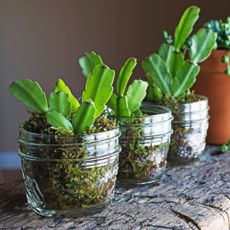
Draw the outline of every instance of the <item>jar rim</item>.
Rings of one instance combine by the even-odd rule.
[[[21,127],[19,129],[21,132],[29,134],[36,136],[48,136],[46,137],[57,136],[59,138],[65,138],[76,137],[96,135],[102,134],[107,132],[114,131],[119,129],[118,125],[116,128],[109,130],[101,132],[97,132],[89,134],[84,133],[80,134],[66,135],[49,134],[37,133],[28,131]]]
[[[208,101],[208,97],[201,95],[196,94],[196,95],[199,99],[198,101],[188,102],[181,103],[179,102],[178,101],[176,113],[183,114],[198,113],[201,111],[208,111],[209,109]],[[172,114],[175,115],[174,107],[172,104],[168,103],[169,104],[164,104],[164,106],[172,110]],[[145,102],[153,105],[157,105],[156,102]]]
[[[196,95],[198,96],[200,100],[192,102],[182,103],[179,104],[179,111],[177,111],[181,114],[192,114],[204,112],[208,112],[209,111],[208,98],[204,96],[200,95]]]
[[[121,136],[119,127],[117,125],[117,128],[106,131],[93,133],[91,134],[83,134],[67,135],[47,134],[36,133],[30,132],[21,127],[19,129],[19,135],[18,142],[22,142],[33,143],[37,145],[41,144],[42,141],[44,141],[44,144],[55,145],[60,145],[62,141],[67,145],[72,144],[76,145],[81,144],[84,142],[88,143],[88,144],[105,141],[113,138]],[[58,143],[56,143],[50,140],[58,140]]]
[[[196,94],[195,94],[199,99],[200,100],[189,102],[178,103],[181,105],[193,104],[205,101],[208,101],[208,97],[202,95]]]
[[[145,115],[139,116],[122,116],[108,115],[112,118],[118,119],[116,118],[124,119],[128,119],[126,120],[133,119],[149,118],[152,117],[159,117],[163,115],[167,115],[169,120],[172,118],[171,110],[168,107],[160,105],[154,104],[153,104],[150,102],[143,102],[143,103],[141,107],[141,111],[148,115],[149,116],[143,116]],[[152,114],[150,114],[150,111],[148,112],[147,113],[146,106],[150,107],[148,109],[152,110]]]

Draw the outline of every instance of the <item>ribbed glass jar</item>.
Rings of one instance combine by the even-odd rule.
[[[165,168],[171,133],[171,126],[172,116],[170,110],[161,106],[153,106],[147,103],[142,106],[143,117],[116,117],[121,130],[120,142],[122,149],[119,160],[118,184],[130,187],[137,185],[142,185],[157,182],[161,176]]]
[[[168,158],[169,163],[173,165],[188,164],[200,159],[202,152],[205,148],[206,142],[205,140],[207,135],[208,123],[209,116],[208,112],[209,108],[208,103],[208,99],[202,96],[198,96],[199,100],[195,102],[179,104],[178,107],[173,108],[169,105],[173,112],[174,119],[172,125],[173,123],[173,132],[169,151]]]
[[[120,149],[119,140],[120,133],[119,129],[88,135],[62,136],[31,133],[20,128],[19,137],[19,155],[21,158],[22,169],[27,197],[28,202],[35,212],[44,216],[58,216],[75,217],[94,213],[99,211],[106,206],[113,196],[118,168],[118,161]]]

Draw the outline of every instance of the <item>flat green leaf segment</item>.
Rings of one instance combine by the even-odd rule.
[[[56,111],[60,113],[66,117],[70,116],[71,103],[69,99],[69,95],[65,93],[60,91],[61,92],[54,93],[56,92],[51,93],[49,97],[49,103],[50,109],[56,110]]]
[[[168,69],[169,70],[170,63],[171,57],[172,54],[175,49],[173,46],[165,44],[164,42],[160,47],[159,51],[159,55],[164,61],[165,62]]]
[[[124,95],[127,84],[130,78],[137,63],[136,59],[134,58],[128,58],[125,63],[122,67],[119,74],[117,82],[117,94],[121,95],[122,96]]]
[[[134,112],[140,108],[141,104],[144,99],[145,98],[148,85],[147,82],[146,82],[139,80],[134,80],[134,82],[128,87],[127,94],[126,96],[127,100],[128,107],[131,113],[133,113]]]
[[[178,65],[175,77],[173,80],[172,87],[172,95],[175,97],[177,97],[181,95],[187,90],[192,87],[196,80],[196,76],[197,76],[200,70],[200,68],[199,66],[187,61],[177,59],[180,60],[180,64],[179,62]]]
[[[34,81],[30,80],[18,80],[10,84],[9,89],[10,93],[23,103],[24,105],[33,110],[39,112],[46,112],[48,109],[48,105],[46,97],[44,92],[38,83]]]
[[[61,128],[68,131],[72,131],[73,129],[71,122],[66,118],[65,119],[64,115],[54,110],[51,110],[47,112],[46,115],[47,122],[53,127],[59,129],[57,128]]]
[[[173,52],[172,53],[170,58],[169,67],[169,71],[173,79],[174,79],[177,73],[178,69],[179,68],[180,68],[181,63],[185,62],[184,61],[184,57],[183,54],[179,51],[175,51]]]
[[[147,91],[147,98],[151,100],[149,101],[154,101],[154,99],[158,99],[157,100],[161,98],[162,97],[162,93],[160,89],[157,86],[154,81],[153,77],[148,73],[147,72],[146,77],[149,83]]]
[[[114,111],[118,110],[117,109],[117,102],[118,98],[116,94],[113,93],[110,98],[108,102],[107,101],[107,106]]]
[[[129,108],[128,109],[128,105],[126,97],[122,96],[119,96],[117,102],[117,108],[116,115],[119,117],[127,117],[131,116],[131,112]]]
[[[161,99],[162,95],[162,94],[159,88],[155,86],[149,86],[147,92],[147,97],[150,101],[159,100]]]
[[[216,42],[217,34],[202,28],[192,37],[192,43],[189,54],[191,60],[195,63],[199,63],[205,60],[211,54],[212,50],[215,46]]]
[[[96,117],[98,117],[103,111],[107,102],[108,102],[113,91],[113,83],[115,74],[114,70],[112,70],[106,66],[104,65],[97,65],[94,70],[87,78],[86,86],[82,96],[82,100],[84,101],[92,99],[91,100],[95,103],[96,111]]]
[[[171,95],[170,86],[171,86],[172,78],[168,71],[166,64],[161,58],[158,54],[152,54],[152,55],[144,60],[143,59],[142,66],[143,68],[146,73],[147,73],[153,78],[157,85],[163,93],[167,95]]]
[[[101,58],[97,53],[93,51],[88,51],[90,52],[85,53],[85,55],[79,59],[79,63],[82,70],[83,75],[87,77],[92,71],[93,73],[94,68],[98,65],[102,65],[103,64],[103,60]]]
[[[75,133],[82,133],[92,126],[96,118],[96,109],[95,105],[93,101],[84,101],[80,106],[77,112],[74,116],[72,121]]]
[[[200,8],[193,6],[190,7],[188,7],[183,14],[177,27],[176,28],[175,32],[174,45],[176,50],[178,51],[180,50],[191,33],[193,29],[194,24],[195,24],[199,17]]]
[[[73,95],[71,92],[71,90],[69,88],[62,79],[61,80],[60,78],[56,84],[55,90],[53,91],[58,92],[63,92],[69,95],[69,97],[71,104],[71,112],[76,112],[76,111],[80,105],[78,101]]]
[[[189,37],[193,29],[193,27],[199,17],[200,8],[193,6],[187,8],[183,14],[175,31],[174,40],[167,34],[164,36],[166,43],[161,45],[159,51],[149,56],[142,62],[142,66],[145,72],[149,85],[147,99],[152,101],[156,101],[168,96],[176,98],[188,94],[191,87],[192,87],[196,80],[197,75],[199,74],[200,68],[197,64],[205,60],[211,53],[215,46],[216,40],[216,33],[204,29],[200,29],[196,34],[191,37]]]
[[[138,109],[140,109],[141,103],[143,100],[146,94],[148,83],[140,80],[136,80],[131,84],[129,86],[127,90],[127,87],[128,83],[133,73],[134,68],[137,64],[137,60],[134,58],[128,58],[125,62],[120,71],[119,74],[117,81],[116,88],[116,94],[114,91],[111,95],[108,101],[107,102],[107,106],[111,109],[113,110],[114,115],[118,116],[119,117],[129,117],[136,114],[134,113],[138,111],[139,111],[139,115],[142,112]]]

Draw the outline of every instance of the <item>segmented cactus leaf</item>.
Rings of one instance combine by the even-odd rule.
[[[171,56],[174,50],[175,50],[173,46],[165,44],[164,42],[160,47],[159,52],[158,52],[160,57],[165,61],[167,68],[168,66],[168,71],[169,69],[171,58]]]
[[[93,71],[87,78],[86,86],[84,91],[82,95],[82,100],[84,101],[89,100],[91,99],[95,104],[96,110],[96,117],[97,117],[102,113],[104,109],[106,104],[110,98],[113,91],[113,84],[115,72],[108,67],[104,65],[97,65]]]
[[[60,113],[66,117],[68,117],[70,114],[71,110],[71,103],[69,97],[69,95],[65,93],[60,91],[61,92],[54,93],[56,92],[52,92],[49,97],[49,105],[50,109],[53,109]]]
[[[37,82],[30,80],[27,79],[23,80],[19,80],[15,81],[10,84],[9,89],[10,93],[23,103],[24,105],[33,110],[39,112],[46,112],[48,109],[48,105],[45,93]]]
[[[189,54],[191,60],[195,63],[199,63],[203,61],[208,58],[214,48],[215,47],[217,34],[211,31],[205,30],[207,29],[202,28],[194,35],[193,36],[191,40],[192,43]]]
[[[132,84],[130,85],[129,85],[126,96],[128,107],[131,113],[135,112],[136,110],[140,108],[142,102],[146,95],[147,87],[148,87],[148,83],[144,81],[140,80],[134,80]]]
[[[117,82],[117,94],[121,96],[123,96],[125,92],[126,87],[129,80],[137,63],[136,59],[134,58],[128,58],[125,63],[122,67],[119,74]]]
[[[196,80],[196,76],[197,76],[200,70],[200,67],[188,61],[183,60],[181,63],[178,63],[178,67],[175,78],[173,80],[172,86],[172,90],[173,96],[177,97],[181,95],[187,90],[192,87]]]
[[[126,99],[127,98],[123,96],[119,96],[117,102],[117,111],[116,115],[120,117],[129,117],[131,114],[130,109],[129,111],[128,104]]]
[[[103,60],[102,59],[97,53],[93,51],[88,51],[90,52],[85,53],[85,55],[79,59],[79,64],[82,70],[83,75],[87,77],[92,71],[93,73],[94,68],[98,65],[102,65],[103,64]]]
[[[116,113],[117,109],[117,95],[116,95],[113,93],[110,98],[108,102],[107,101],[107,106],[111,109]]]
[[[96,118],[96,109],[95,105],[93,101],[89,100],[90,101],[85,101],[81,104],[73,118],[72,123],[74,128],[74,132],[78,134],[83,133],[89,128],[92,126]]]
[[[71,112],[75,112],[78,108],[80,105],[78,101],[73,95],[71,92],[71,90],[69,88],[62,79],[59,79],[57,83],[56,82],[55,90],[53,91],[58,92],[60,91],[65,93],[69,95],[69,97],[71,104]]]
[[[162,92],[163,93],[167,95],[171,95],[170,84],[171,86],[172,78],[168,71],[166,64],[158,54],[152,54],[152,55],[145,59],[142,63],[143,68],[146,73],[147,74],[154,79],[155,84],[159,87]]]
[[[67,130],[72,131],[73,129],[72,125],[68,119],[64,117],[64,115],[54,110],[51,110],[47,112],[46,115],[47,122],[53,127],[59,129],[57,128],[62,128]]]
[[[179,51],[174,51],[173,53],[172,51],[171,58],[169,66],[169,71],[173,79],[174,78],[175,78],[178,68],[179,70],[179,66],[182,62],[183,64],[184,57],[183,59],[183,54]]]
[[[174,38],[174,45],[177,51],[179,51],[183,46],[186,40],[189,36],[193,29],[194,24],[195,24],[199,17],[200,8],[199,8],[195,6],[191,6],[186,9],[181,18],[177,27],[176,28]]]

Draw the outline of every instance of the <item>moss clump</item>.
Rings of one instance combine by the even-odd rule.
[[[48,123],[46,118],[44,114],[42,113],[30,112],[30,116],[29,119],[22,124],[21,127],[27,131],[34,133],[45,134],[52,134],[61,135],[61,133],[57,130],[59,129],[54,128]],[[97,118],[93,126],[87,130],[82,134],[90,134],[100,132],[108,131],[116,128],[117,127],[116,120],[112,118],[108,119],[106,114],[103,114],[103,115]]]
[[[96,119],[96,120],[94,124],[91,128],[86,131],[86,134],[90,134],[99,132],[103,132],[111,130],[116,128],[117,127],[116,120],[112,118],[109,118],[108,120],[107,114],[104,114],[104,115]]]
[[[56,130],[51,127],[51,126],[47,121],[44,113],[30,112],[30,116],[28,120],[24,122],[21,126],[22,128],[29,132],[43,134],[57,134]]]
[[[108,201],[113,192],[116,179],[116,174],[117,160],[112,163],[103,166],[87,167],[82,166],[80,161],[76,160],[68,159],[68,148],[65,153],[66,159],[62,159],[59,161],[54,162],[50,161],[32,161],[25,159],[22,160],[22,165],[23,171],[26,176],[25,183],[30,184],[30,190],[33,191],[29,193],[30,198],[38,204],[41,203],[43,204],[42,208],[46,209],[55,210],[90,208],[93,206],[98,206],[102,205]],[[40,201],[34,194],[34,192],[39,189],[41,196]]]

